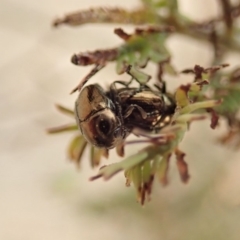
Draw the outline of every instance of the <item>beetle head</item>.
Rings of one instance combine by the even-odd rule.
[[[121,123],[119,119],[116,115],[114,111],[114,105],[110,99],[106,95],[102,88],[99,85],[95,84],[86,86],[80,93],[78,98],[75,104],[75,114],[78,126],[83,135],[88,142],[93,145],[100,148],[107,148],[109,149],[114,147],[123,140],[123,134],[121,134]]]

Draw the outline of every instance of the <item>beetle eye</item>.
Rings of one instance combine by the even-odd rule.
[[[100,133],[105,134],[103,135],[108,135],[110,132],[112,126],[111,126],[112,124],[109,119],[104,118],[100,117],[97,123],[97,127]]]
[[[115,147],[118,142],[123,140],[121,135],[117,135],[115,134],[115,130],[118,126],[119,125],[119,121],[114,112],[113,113],[111,109],[106,108],[96,113],[88,119],[87,120],[80,123],[80,128],[83,135],[88,142],[97,147],[102,148],[110,148],[108,149]]]

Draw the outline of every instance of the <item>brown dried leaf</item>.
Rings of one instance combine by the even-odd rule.
[[[113,49],[98,50],[89,52],[85,52],[77,54],[74,54],[71,59],[71,62],[76,65],[83,66],[94,65],[103,65],[110,61],[115,61],[118,55],[118,49],[116,48],[111,48]]]
[[[124,142],[119,143],[116,147],[116,151],[118,155],[118,156],[123,157],[124,157],[125,152],[124,151]]]
[[[188,172],[188,166],[184,159],[185,155],[186,154],[178,149],[176,149],[175,152],[176,157],[177,161],[177,165],[180,176],[181,179],[183,183],[187,183],[190,177],[189,173]]]
[[[207,111],[208,112],[211,114],[211,123],[210,127],[213,129],[215,129],[218,124],[219,117],[217,113],[214,109],[210,108],[206,109]]]
[[[137,9],[133,11],[126,10],[122,8],[99,7],[93,8],[86,10],[79,11],[67,14],[63,17],[55,19],[53,23],[54,28],[64,24],[71,26],[76,26],[85,24],[90,23],[118,23],[127,24],[131,23],[136,25],[156,22],[159,16],[152,11],[148,11],[148,8],[143,8]]]

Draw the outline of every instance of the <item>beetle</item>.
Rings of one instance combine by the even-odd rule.
[[[165,91],[165,84],[161,89],[159,86],[155,86],[156,89],[151,89],[147,84],[142,84],[138,87],[130,87],[131,81],[128,83],[121,81],[115,81],[110,85],[109,90],[105,91],[99,84],[92,84],[87,86],[82,89],[75,103],[75,115],[78,126],[82,134],[88,142],[96,147],[110,149],[115,147],[123,142],[132,131],[136,128],[150,133],[153,132],[157,133],[165,126],[171,122],[171,118],[175,111],[176,105],[173,97]],[[116,87],[121,83],[122,87]]]

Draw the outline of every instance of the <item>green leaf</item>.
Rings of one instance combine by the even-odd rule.
[[[131,176],[132,181],[135,187],[135,188],[139,194],[138,197],[140,201],[141,196],[140,196],[142,185],[142,174],[141,165],[138,165],[136,166],[130,170]]]
[[[126,159],[118,163],[115,163],[104,167],[100,169],[99,173],[95,176],[90,179],[93,180],[102,177],[106,180],[110,179],[113,176],[117,173],[121,171],[125,171],[130,169],[148,159],[149,155],[149,153],[148,152],[143,150],[141,152],[126,158]]]
[[[63,125],[56,127],[54,127],[47,129],[47,133],[52,134],[60,133],[65,132],[74,131],[78,130],[78,128],[76,124],[65,124],[67,125]]]
[[[126,66],[131,65],[137,67],[144,67],[149,59],[155,63],[159,63],[168,59],[170,55],[165,45],[166,40],[169,34],[167,29],[151,26],[153,27],[144,28],[137,30],[135,34],[131,35],[125,42],[118,50],[117,65],[116,69],[119,74],[124,72]]]
[[[151,162],[149,161],[145,161],[142,167],[142,179],[143,183],[148,183],[150,179],[152,173],[151,169],[152,171],[151,166]]]
[[[188,97],[187,92],[183,87],[179,87],[176,91],[175,98],[177,105],[178,108],[182,108],[189,105],[190,103]]]
[[[208,100],[210,101],[195,102],[197,103],[190,104],[179,110],[179,113],[182,114],[190,113],[197,110],[202,109],[210,108],[218,106],[221,102],[220,100]]]
[[[163,186],[166,186],[167,185],[169,181],[168,179],[168,175],[169,165],[170,155],[165,155],[165,157],[164,155],[160,161],[160,163],[158,163],[157,173],[159,180]]]
[[[79,168],[80,165],[80,161],[81,163],[82,156],[87,145],[87,143],[83,136],[82,135],[78,135],[71,141],[69,146],[68,149],[68,155],[71,160],[76,163]]]
[[[90,160],[91,158],[91,164],[92,168],[97,167],[95,166],[99,166],[102,156],[104,156],[105,152],[105,149],[95,148],[97,147],[92,146],[91,149],[91,155]]]
[[[55,105],[56,107],[61,113],[72,116],[73,118],[74,116],[74,111],[68,108],[62,106],[58,104]]]

